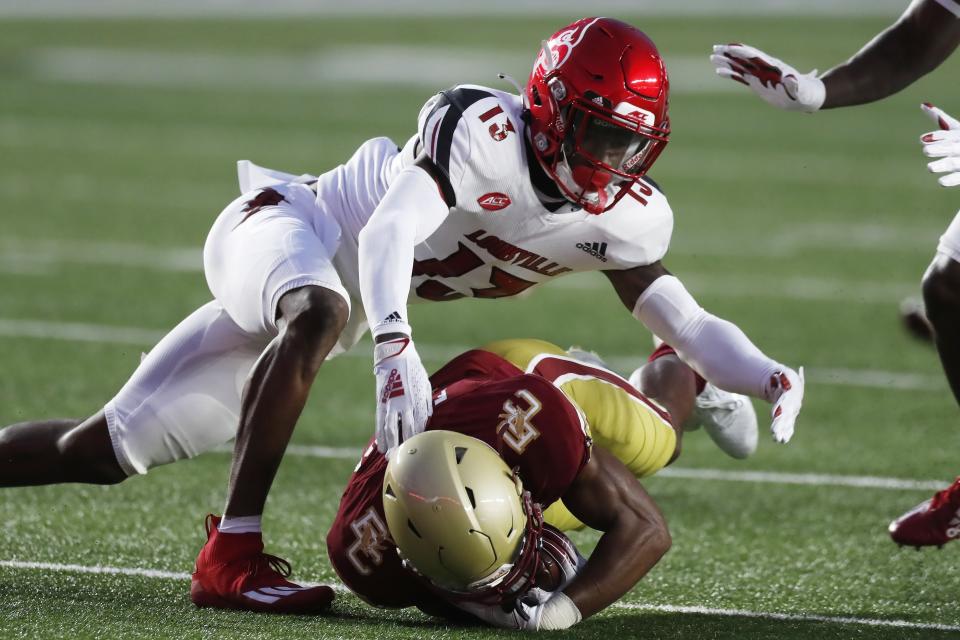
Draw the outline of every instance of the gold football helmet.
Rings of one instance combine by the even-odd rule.
[[[437,430],[419,434],[401,444],[392,453],[385,473],[382,496],[387,525],[406,565],[447,596],[465,600],[499,602],[507,595],[521,593],[532,584],[540,553],[543,522],[539,505],[533,504],[521,482],[492,447],[477,439],[456,432]]]

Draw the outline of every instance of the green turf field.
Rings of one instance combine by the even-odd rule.
[[[674,76],[671,143],[652,172],[669,196],[676,216],[673,249],[665,261],[709,309],[738,323],[767,353],[808,370],[807,400],[792,444],[778,447],[765,436],[755,457],[745,463],[726,459],[700,431],[687,437],[678,472],[646,483],[670,522],[675,545],[663,562],[618,605],[568,633],[583,638],[960,638],[960,543],[937,551],[898,550],[886,537],[887,522],[960,472],[960,420],[932,349],[909,339],[897,325],[897,305],[916,285],[959,201],[927,174],[916,138],[931,127],[917,106],[924,99],[960,113],[960,56],[909,90],[879,105],[813,116],[782,113],[714,78],[706,56],[712,43],[739,39],[769,50],[805,69],[838,62],[883,26],[881,18],[635,18],[657,42]],[[222,21],[0,21],[0,425],[36,417],[88,416],[115,392],[156,337],[209,298],[198,253],[215,214],[237,193],[234,161],[241,158],[293,172],[318,172],[345,160],[365,138],[386,134],[401,142],[413,133],[419,106],[463,65],[465,82],[492,84],[499,69],[523,79],[538,42],[574,15],[550,18]],[[291,638],[494,637],[490,630],[444,627],[417,613],[378,611],[343,593],[327,618],[296,618],[195,610],[184,579],[203,540],[202,516],[222,507],[230,456],[216,452],[112,487],[54,487],[0,492],[0,638],[238,637]],[[367,342],[323,369],[267,506],[268,549],[291,560],[300,579],[332,582],[324,541],[338,498],[373,424],[373,383]],[[532,336],[596,349],[624,371],[650,352],[650,335],[626,313],[603,278],[577,276],[513,301],[464,301],[414,309],[417,343],[429,369],[466,347],[501,338]],[[852,486],[849,476],[906,479],[905,489]],[[444,64],[416,66],[413,81],[398,81],[401,61],[439,58]],[[367,81],[351,81],[343,65],[360,59]],[[573,539],[588,551],[596,536],[580,532]],[[775,472],[745,481],[736,471]]]

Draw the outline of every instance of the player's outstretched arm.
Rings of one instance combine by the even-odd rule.
[[[738,327],[707,312],[696,302],[679,280],[668,272],[659,261],[650,265],[619,271],[605,271],[623,303],[649,330],[672,346],[683,360],[708,381],[723,389],[764,399],[773,404],[771,430],[775,441],[786,443],[792,437],[796,419],[801,407],[804,391],[803,368],[796,371],[770,358],[760,351]]]
[[[618,600],[649,572],[670,548],[672,543],[666,522],[657,506],[632,473],[613,454],[595,445],[591,458],[563,497],[563,501],[573,514],[588,526],[603,533],[587,563],[562,593],[574,603],[583,619],[591,616]]]
[[[847,61],[829,70],[821,77],[826,89],[826,97],[823,108],[833,108],[873,102],[898,92],[939,66],[960,44],[960,3],[948,0],[943,4],[937,0],[915,0],[895,23],[879,34]],[[952,4],[953,10],[948,9],[944,4]]]
[[[458,607],[495,627],[532,631],[564,630],[612,604],[627,592],[655,565],[671,546],[671,538],[662,514],[631,472],[614,455],[595,445],[591,457],[562,497],[564,503],[582,522],[603,533],[594,551],[573,579],[561,591],[547,592],[535,587],[517,602],[514,609],[505,610],[501,607],[475,603],[458,603]]]
[[[960,3],[956,0],[914,0],[896,22],[875,37],[850,59],[817,77],[816,71],[803,75],[790,65],[753,47],[737,43],[715,46],[711,58],[718,75],[745,84],[767,102],[784,109],[810,112],[818,110],[873,102],[898,92],[940,65],[960,45]]]
[[[407,320],[407,299],[410,286],[415,244],[425,240],[442,222],[450,211],[433,177],[421,163],[429,161],[424,159],[419,165],[406,168],[396,178],[359,236],[359,269],[361,294],[365,311],[375,343],[374,360],[377,399],[376,440],[381,452],[396,446],[400,441],[422,431],[432,411],[432,395],[427,373],[413,344],[411,328]]]

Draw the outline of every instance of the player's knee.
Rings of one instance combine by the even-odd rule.
[[[667,553],[672,546],[672,537],[665,522],[663,522],[653,531],[651,543],[654,548],[661,556]]]
[[[675,446],[670,458],[667,463],[667,466],[671,465],[681,456],[682,450],[682,440],[683,430],[681,425],[677,424],[673,425],[676,436],[676,441]]]
[[[323,360],[332,348],[349,319],[350,310],[347,301],[339,294],[329,289],[317,286],[308,286],[292,291],[281,298],[279,311],[284,333],[284,340],[301,353],[308,354],[311,368],[318,369]]]
[[[65,433],[57,441],[57,447],[63,464],[69,468],[71,477],[79,481],[106,485],[120,483],[129,476],[120,465],[114,452],[104,423],[103,432],[89,424],[84,424]]]
[[[924,276],[922,286],[924,301],[928,316],[932,322],[936,323],[938,319],[946,317],[952,318],[960,312],[960,264],[951,260],[936,260],[930,266]]]
[[[696,393],[696,381],[692,370],[675,355],[659,357],[646,365],[641,372],[640,383],[640,391],[668,410],[675,425],[682,425],[688,418],[693,409]]]

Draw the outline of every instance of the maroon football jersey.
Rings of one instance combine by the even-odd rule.
[[[434,412],[427,426],[428,430],[440,429],[456,431],[482,440],[497,450],[509,467],[516,468],[526,490],[545,508],[563,495],[589,459],[590,443],[582,417],[575,406],[552,384],[538,375],[526,374],[492,353],[476,350],[463,354],[446,365],[431,378],[434,385]],[[383,607],[408,607],[436,600],[436,596],[403,567],[386,525],[381,494],[387,460],[370,442],[343,495],[337,516],[327,537],[328,553],[333,566],[344,583],[368,603]]]

